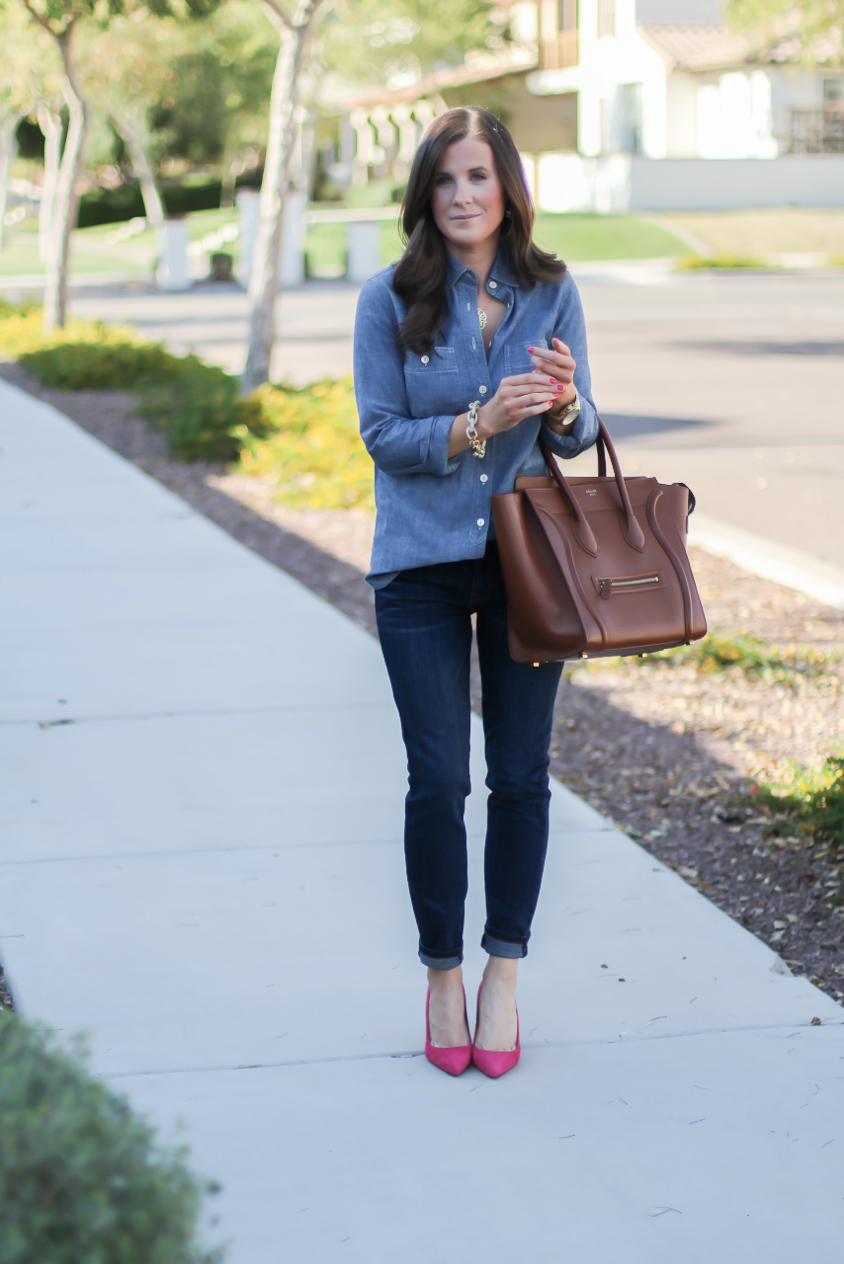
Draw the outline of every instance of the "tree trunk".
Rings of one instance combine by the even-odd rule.
[[[238,174],[238,156],[237,149],[226,145],[223,159],[221,179],[221,192],[220,205],[221,209],[229,209],[235,206],[236,182]]]
[[[9,115],[5,116],[0,124],[0,251],[3,247],[5,231],[5,217],[7,205],[8,189],[12,163],[16,155],[17,149],[16,132],[20,121],[26,113],[14,109]]]
[[[53,218],[53,211],[61,152],[62,122],[60,113],[52,108],[45,102],[38,105],[38,122],[45,141],[44,166],[44,177],[39,212],[39,254],[42,262],[48,262]]]
[[[297,14],[294,24],[283,30],[272,86],[267,152],[261,192],[260,221],[249,288],[251,311],[248,353],[241,385],[243,394],[248,394],[269,379],[271,353],[273,345],[275,304],[279,287],[280,261],[284,213],[291,163],[296,141],[296,111],[298,102],[300,74],[306,59],[318,8],[322,0],[306,0]],[[278,16],[278,11],[270,4],[269,9]]]
[[[139,181],[148,223],[155,228],[162,227],[165,217],[165,211],[163,202],[147,152],[145,128],[143,121],[136,115],[127,114],[114,117],[114,122],[127,145],[131,157],[133,169]]]
[[[299,123],[299,138],[296,148],[298,159],[298,168],[291,176],[291,186],[311,197],[316,157],[317,110],[315,106],[309,104]]]
[[[64,73],[62,88],[69,112],[69,126],[59,169],[54,202],[50,252],[44,301],[44,328],[47,333],[65,326],[67,313],[67,283],[70,236],[75,223],[78,202],[76,186],[80,171],[88,117],[87,105],[82,94],[72,57],[71,42],[73,25],[56,38],[63,61]]]

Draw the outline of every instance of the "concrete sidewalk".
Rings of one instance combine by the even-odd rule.
[[[521,1067],[498,1083],[473,1072],[451,1081],[422,1058],[424,989],[400,853],[405,761],[379,649],[362,631],[49,408],[0,382],[0,469],[3,691],[0,730],[0,951],[19,1009],[64,1030],[90,1032],[95,1066],[170,1134],[181,1118],[197,1169],[224,1182],[220,1208],[232,1264],[404,1264],[491,1259],[557,1264],[672,1264],[838,1258],[844,1222],[840,1152],[844,1142],[844,1012],[830,999],[786,970],[772,952],[559,785],[555,787],[547,878],[519,994],[524,1048]],[[483,778],[476,726],[467,974],[470,985],[481,975]]]

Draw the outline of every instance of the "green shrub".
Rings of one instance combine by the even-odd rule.
[[[136,181],[127,181],[115,189],[100,188],[88,191],[80,196],[77,227],[82,228],[127,221],[133,218],[145,216],[146,212],[140,187]],[[222,185],[220,179],[203,178],[161,181],[160,188],[167,215],[181,216],[198,211],[218,209],[221,203]],[[237,187],[260,188],[261,172],[250,171],[237,179]]]
[[[115,188],[98,188],[87,191],[80,196],[77,220],[77,228],[85,228],[105,224],[122,222],[147,215],[140,187],[137,182],[127,182]]]
[[[790,676],[801,675],[812,678],[823,674],[830,661],[829,657],[810,648],[802,649],[795,645],[781,647],[769,645],[752,634],[739,633],[734,636],[708,635],[690,649],[702,671],[716,671],[735,666],[748,676],[771,674],[780,681]]]
[[[338,381],[328,379],[299,390],[267,385],[258,391],[257,396],[270,431],[262,439],[244,435],[239,467],[241,473],[259,478],[271,486],[274,498],[293,507],[343,509],[373,507],[373,467],[360,436],[352,379],[348,377]]]
[[[164,430],[172,454],[184,460],[205,460],[229,462],[237,459],[243,443],[251,437],[265,436],[269,430],[259,397],[240,398],[238,380],[217,367],[205,365],[195,356],[184,357],[180,372],[160,385],[151,384],[142,390],[139,412]]]
[[[18,359],[22,366],[33,373],[43,385],[63,390],[130,389],[145,379],[157,381],[170,380],[180,373],[179,359],[166,351],[161,344],[126,341],[90,341],[68,342],[21,354]]]
[[[844,754],[829,755],[820,770],[796,769],[790,780],[779,784],[763,784],[758,787],[758,795],[775,811],[784,812],[808,828],[817,835],[839,847],[844,847]]]
[[[173,454],[185,460],[240,461],[240,471],[272,483],[278,500],[298,507],[331,508],[373,507],[372,463],[360,439],[352,379],[322,381],[301,389],[267,385],[245,399],[240,397],[238,379],[192,355],[175,356],[159,344],[136,341],[131,330],[78,320],[46,337],[43,332],[41,307],[0,303],[0,354],[13,355],[46,386],[64,390],[129,389],[139,393],[138,411],[163,431]]]
[[[692,663],[703,674],[733,669],[738,670],[749,679],[763,679],[769,683],[794,685],[800,677],[812,679],[822,676],[832,664],[832,658],[809,647],[770,645],[750,633],[740,632],[732,636],[711,634],[690,646],[651,655],[637,661],[644,667],[666,662],[679,665]]]
[[[35,350],[21,353],[18,361],[45,385],[66,390],[103,389],[135,389],[140,395],[139,412],[164,430],[172,454],[186,460],[236,461],[246,435],[265,436],[270,430],[257,397],[239,398],[239,381],[218,367],[206,365],[196,355],[174,356],[160,344],[137,342],[125,331],[108,329],[92,322],[80,331],[83,336],[76,341],[64,340],[66,331]],[[4,331],[0,312],[0,339]]]
[[[734,269],[769,269],[771,265],[766,264],[764,260],[754,257],[736,256],[725,254],[718,254],[706,257],[694,255],[685,256],[678,262],[677,267],[684,270],[717,269],[729,270]]]
[[[163,1150],[150,1126],[135,1116],[126,1100],[87,1072],[80,1055],[63,1052],[53,1039],[16,1017],[0,1015],[0,1264],[216,1264],[223,1254],[203,1248],[197,1240],[197,1226],[204,1194],[216,1192],[217,1186],[198,1181],[185,1166],[185,1150]]]

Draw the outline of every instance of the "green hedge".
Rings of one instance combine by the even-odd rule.
[[[44,334],[41,308],[31,304],[10,304],[0,299],[0,357],[15,358],[44,385],[61,390],[119,389],[136,391],[139,411],[163,431],[173,454],[187,460],[239,461],[240,472],[262,480],[275,500],[297,507],[370,510],[373,506],[372,464],[360,438],[352,379],[318,382],[304,388],[267,384],[245,399],[240,396],[238,379],[192,355],[175,356],[159,344],[136,342],[131,329],[72,319],[65,329]]]
[[[235,461],[247,434],[263,438],[270,428],[257,397],[240,398],[238,380],[217,367],[204,364],[196,355],[174,356],[158,344],[110,340],[110,332],[103,329],[103,341],[67,341],[19,355],[19,362],[44,385],[63,390],[136,389],[140,396],[139,412],[164,431],[172,454],[186,460]]]
[[[0,1264],[218,1264],[223,1252],[204,1248],[198,1240],[197,1228],[204,1195],[216,1192],[218,1187],[196,1179],[185,1166],[186,1151],[162,1148],[150,1126],[134,1114],[126,1100],[87,1072],[80,1049],[72,1054],[61,1049],[53,1038],[15,1016],[0,1015]]]
[[[103,224],[121,222],[146,215],[140,187],[135,181],[128,181],[114,189],[97,189],[86,192],[80,197],[77,227],[85,228]],[[167,214],[174,216],[186,215],[192,212],[219,208],[222,194],[222,184],[219,178],[194,182],[161,182],[160,189]],[[260,176],[250,172],[245,178],[237,181],[237,187],[260,187]]]

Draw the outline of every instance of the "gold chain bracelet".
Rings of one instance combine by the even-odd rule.
[[[478,435],[477,428],[478,413],[481,406],[480,400],[475,400],[470,404],[468,412],[468,419],[469,423],[465,433],[469,441],[472,452],[476,457],[481,458],[485,457],[486,443],[486,439],[480,439]]]

